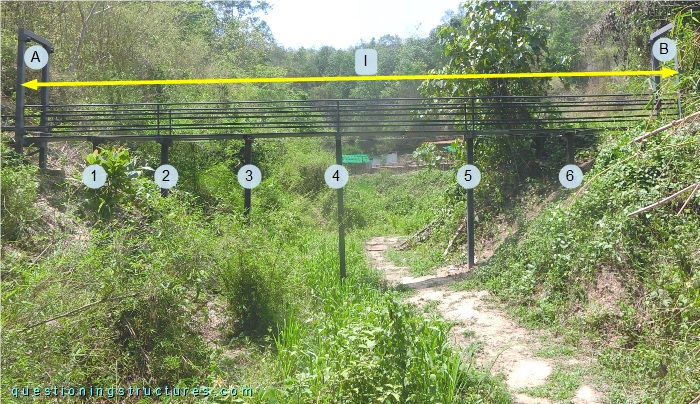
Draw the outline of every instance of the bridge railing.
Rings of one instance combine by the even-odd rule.
[[[51,104],[46,112],[47,126],[41,125],[41,105],[29,105],[25,106],[25,129],[29,139],[33,136],[43,137],[50,135],[60,138],[86,136],[126,137],[131,136],[205,136],[243,134],[268,137],[279,135],[295,136],[332,134],[339,130],[344,134],[365,135],[402,132],[422,132],[461,133],[470,130],[483,134],[514,133],[579,128],[623,128],[652,114],[651,96],[647,95],[610,94],[603,95],[476,97],[309,100],[162,103],[98,104]],[[675,101],[662,101],[662,113],[671,113],[675,107]],[[6,130],[12,130],[13,115],[2,115]]]

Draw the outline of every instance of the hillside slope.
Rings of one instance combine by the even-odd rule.
[[[462,283],[461,288],[472,288],[476,283],[484,286],[513,305],[521,317],[533,324],[553,327],[574,341],[582,340],[597,348],[599,361],[609,376],[612,401],[639,401],[688,402],[700,394],[700,218],[700,199],[697,192],[691,199],[691,189],[666,203],[632,216],[632,212],[661,200],[690,185],[700,183],[700,121],[690,121],[655,135],[642,142],[631,141],[642,133],[641,128],[610,136],[603,141],[592,170],[586,174],[583,186],[566,200],[553,203],[501,246],[489,262],[477,271],[476,278]]]

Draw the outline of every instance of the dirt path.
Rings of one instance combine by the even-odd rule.
[[[449,289],[448,285],[466,276],[468,272],[465,268],[439,268],[436,275],[413,277],[407,268],[397,266],[385,256],[385,251],[398,245],[402,240],[398,237],[377,237],[366,243],[366,253],[375,267],[384,273],[388,282],[394,285],[404,285],[416,291],[407,301],[422,306],[431,302],[437,302],[437,309],[445,319],[456,323],[451,332],[452,342],[461,347],[476,342],[483,346],[476,359],[482,366],[491,367],[492,374],[503,373],[506,378],[506,383],[516,403],[551,403],[549,399],[532,397],[521,392],[521,389],[544,385],[558,364],[556,360],[538,357],[536,353],[542,340],[549,337],[543,332],[533,332],[522,327],[512,320],[502,311],[488,307],[486,301],[489,294],[487,291],[454,291]],[[571,402],[578,404],[603,403],[603,397],[590,386],[582,383]],[[577,358],[571,358],[566,361],[570,365],[582,361]]]

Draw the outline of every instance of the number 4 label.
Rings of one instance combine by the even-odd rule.
[[[330,188],[337,189],[343,188],[347,183],[349,178],[349,174],[346,168],[341,165],[334,164],[328,167],[324,174],[325,181]]]

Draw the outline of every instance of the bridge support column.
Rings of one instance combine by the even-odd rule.
[[[252,147],[253,139],[250,137],[246,137],[244,145],[244,165],[252,164]],[[251,209],[251,201],[252,197],[251,190],[252,189],[244,188],[244,215],[249,222],[249,217]]]
[[[475,264],[475,249],[474,232],[475,228],[474,223],[474,189],[467,189],[467,232],[468,254],[468,264],[469,268],[473,268]],[[474,138],[473,133],[463,135],[466,146],[466,154],[467,164],[474,165]]]
[[[575,164],[575,156],[574,141],[574,137],[575,133],[568,132],[565,134],[566,144],[567,160],[567,164]]]
[[[47,149],[48,149],[46,141],[43,140],[38,143],[39,152],[38,159],[39,168],[42,169],[46,169],[47,165]]]
[[[346,277],[345,240],[344,210],[343,187],[337,189],[337,209],[338,231],[339,268],[339,273],[342,282]],[[340,104],[338,100],[336,107],[336,125],[335,144],[336,164],[342,165],[342,137],[340,129]]]
[[[25,88],[22,84],[26,82],[26,67],[24,56],[29,41],[33,41],[39,44],[46,50],[47,54],[53,53],[54,49],[50,42],[43,38],[24,28],[18,30],[16,87],[15,106],[15,152],[22,154],[24,151],[25,137],[26,133],[24,112],[26,100]],[[49,133],[47,114],[48,110],[48,88],[43,86],[40,91],[42,107],[41,110],[41,118],[42,136]],[[40,168],[46,168],[46,158],[47,142],[42,142],[35,143],[39,149],[39,162]],[[50,57],[41,69],[41,80],[44,82],[49,81],[49,75]]]
[[[172,144],[172,139],[161,139],[159,142],[161,146],[160,159],[160,164],[162,165],[169,164],[169,149]],[[169,194],[169,189],[161,188],[161,196],[166,198]]]

